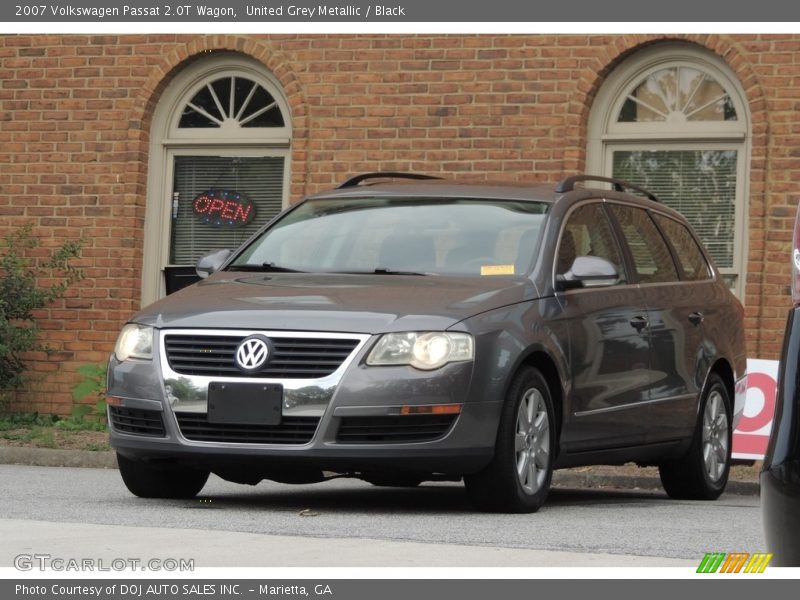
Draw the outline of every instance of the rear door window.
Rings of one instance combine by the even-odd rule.
[[[696,240],[686,226],[676,220],[656,213],[655,219],[672,246],[681,268],[683,281],[700,281],[710,279],[711,270]]]
[[[614,204],[609,206],[619,224],[630,251],[637,280],[640,283],[660,283],[678,281],[678,273],[669,248],[649,214],[644,209]]]

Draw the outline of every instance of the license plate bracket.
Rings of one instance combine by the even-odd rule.
[[[218,424],[268,425],[279,425],[282,417],[283,385],[270,383],[226,382],[210,382],[208,389],[208,402],[207,417],[209,423]]]

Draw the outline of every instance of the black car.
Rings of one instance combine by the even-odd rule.
[[[379,485],[415,485],[430,479],[463,480],[474,505],[487,511],[536,511],[546,500],[553,469],[597,463],[658,465],[666,492],[676,498],[714,499],[723,492],[729,473],[732,428],[742,412],[744,398],[735,394],[746,366],[742,309],[684,218],[644,191],[619,181],[578,175],[549,186],[468,184],[411,174],[358,175],[335,189],[306,199],[284,212],[235,252],[217,251],[200,260],[197,271],[208,278],[144,309],[123,328],[109,366],[109,421],[122,477],[129,490],[138,496],[185,497],[199,493],[211,471],[230,481],[253,484],[265,478],[294,483],[320,481],[335,475],[358,477]],[[593,179],[610,183],[612,189],[592,189],[576,185]]]
[[[775,413],[769,443],[760,477],[762,516],[768,550],[774,554],[772,565],[800,567],[800,206],[798,206],[793,242],[792,263],[792,298],[794,306],[789,312],[785,332],[779,371]]]

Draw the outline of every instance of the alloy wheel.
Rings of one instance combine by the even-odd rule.
[[[547,407],[544,397],[538,389],[532,388],[526,391],[519,405],[516,422],[515,447],[516,470],[520,485],[526,494],[532,495],[538,492],[544,484],[547,476],[550,458],[550,434]]]
[[[702,442],[703,446],[703,456],[706,472],[711,481],[716,482],[722,477],[725,471],[727,462],[729,441],[728,420],[722,396],[719,391],[713,390],[707,400],[703,420]]]

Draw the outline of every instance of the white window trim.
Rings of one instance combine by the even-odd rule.
[[[617,66],[598,91],[589,116],[586,168],[587,173],[607,176],[611,174],[612,152],[616,150],[728,149],[737,151],[737,184],[735,201],[734,268],[719,270],[724,274],[737,276],[733,290],[743,302],[746,276],[748,229],[749,168],[751,153],[750,114],[743,88],[733,72],[718,56],[695,45],[683,43],[657,44],[637,52]],[[704,71],[719,81],[731,97],[737,114],[737,121],[709,122],[693,122],[692,126],[684,128],[661,122],[643,123],[618,123],[616,118],[627,95],[634,86],[649,74],[669,66],[687,66]]]
[[[285,157],[282,207],[288,207],[291,176],[291,115],[288,102],[277,79],[256,61],[235,53],[221,53],[200,60],[181,71],[170,83],[155,108],[150,133],[146,211],[145,216],[141,303],[145,306],[165,296],[164,268],[168,265],[170,253],[170,237],[174,157],[182,155],[235,156],[276,156]],[[284,118],[285,127],[255,128],[240,128],[232,135],[215,128],[177,128],[183,106],[202,85],[219,77],[239,75],[256,81],[268,90],[278,103]]]

